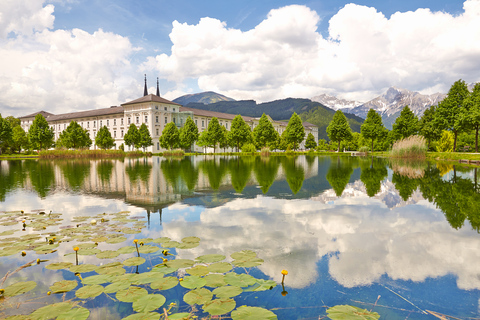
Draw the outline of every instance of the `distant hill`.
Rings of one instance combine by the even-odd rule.
[[[209,92],[205,92],[194,94],[185,95],[177,98],[172,101],[174,102],[185,106],[190,103],[197,103],[208,104],[215,103],[221,101],[236,101],[233,99],[225,96],[211,91],[207,91]]]
[[[222,101],[210,104],[196,103],[189,103],[186,107],[233,114],[240,114],[253,117],[259,117],[264,113],[268,114],[272,119],[280,121],[288,121],[295,111],[303,120],[314,124],[319,127],[319,139],[328,139],[326,128],[333,118],[335,110],[326,107],[320,103],[312,101],[308,99],[300,99],[288,98],[259,104],[252,100],[236,101]],[[352,114],[345,114],[350,124],[350,126],[354,132],[360,132],[360,127],[363,122],[363,119]]]

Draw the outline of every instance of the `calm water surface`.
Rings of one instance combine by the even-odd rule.
[[[326,316],[326,308],[341,304],[349,304],[378,312],[382,319],[434,319],[428,311],[463,319],[479,318],[480,276],[480,196],[476,169],[437,163],[402,163],[370,158],[326,157],[208,157],[199,156],[180,159],[151,158],[116,160],[39,161],[31,160],[0,162],[0,211],[6,212],[18,210],[60,213],[61,227],[74,225],[77,217],[129,211],[128,215],[144,224],[141,234],[126,234],[130,246],[132,239],[167,237],[177,241],[190,235],[201,238],[200,246],[187,250],[172,250],[178,258],[193,259],[197,256],[214,253],[229,256],[234,252],[247,249],[254,251],[266,262],[248,272],[258,278],[275,280],[279,285],[269,291],[244,293],[235,298],[237,305],[260,306],[274,311],[280,319],[318,319]],[[18,271],[9,281],[36,280],[38,296],[56,281],[76,279],[71,273],[32,267]],[[130,303],[116,303],[103,295],[82,305],[90,310],[92,319],[119,319],[133,312]],[[56,253],[40,256],[33,251],[23,258],[19,254],[0,257],[0,277],[37,257],[53,261],[73,260],[73,256],[63,256],[71,251],[72,244],[61,243]],[[0,316],[30,312],[46,303],[44,298],[32,299],[18,307],[11,304],[1,306]],[[177,301],[181,311],[189,308],[182,300],[184,291],[178,286],[165,292],[167,302]],[[101,260],[93,256],[82,256],[82,263],[100,264],[117,260]],[[20,222],[13,227],[7,223],[0,224],[0,233],[19,227]],[[283,293],[281,283],[281,269],[288,270]],[[4,248],[12,235],[2,235],[0,241]],[[122,247],[100,243],[99,248],[107,249]],[[51,295],[49,302],[63,299],[58,295]],[[12,236],[22,235],[22,230]],[[55,227],[48,227],[45,234]]]

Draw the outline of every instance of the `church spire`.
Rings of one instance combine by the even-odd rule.
[[[159,83],[159,79],[157,76],[157,88],[156,95],[159,96],[160,96]]]
[[[147,86],[146,73],[145,75],[145,81],[144,92],[144,96],[147,96],[148,94]]]

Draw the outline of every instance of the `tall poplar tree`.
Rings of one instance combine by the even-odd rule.
[[[125,144],[129,146],[131,150],[132,147],[138,148],[140,141],[140,134],[135,124],[131,123],[128,130],[124,137]]]
[[[462,120],[467,123],[469,127],[473,128],[475,131],[475,152],[479,153],[478,152],[478,138],[480,123],[480,83],[476,83],[471,94],[467,98],[465,101],[465,105],[468,112],[466,112],[461,116],[465,119]]]
[[[89,136],[89,133],[87,129],[83,129],[76,121],[71,121],[67,128],[61,132],[57,141],[57,146],[62,146],[69,149],[71,148],[75,149],[89,147],[92,145],[92,141]]]
[[[99,130],[95,138],[95,144],[102,149],[106,150],[107,149],[111,149],[115,144],[110,132],[106,126],[102,126]]]
[[[361,126],[361,134],[365,140],[371,140],[372,152],[374,151],[374,141],[382,137],[386,134],[386,129],[383,125],[381,117],[374,109],[370,109],[367,114],[367,117],[364,122]]]
[[[415,134],[418,132],[418,119],[408,106],[405,106],[402,110],[399,117],[398,116],[393,125],[393,130],[392,128],[394,138],[398,140],[399,139],[403,139]]]
[[[143,122],[139,129],[140,139],[139,144],[138,144],[143,150],[145,153],[146,148],[153,145],[152,139],[148,128],[146,124],[144,123]]]
[[[337,153],[340,151],[340,145],[342,140],[350,140],[352,137],[352,132],[348,122],[345,116],[341,110],[337,110],[334,115],[332,120],[326,130],[328,135],[331,140],[338,143]]]
[[[275,142],[277,135],[276,131],[271,123],[265,113],[263,113],[259,121],[259,124],[253,129],[254,142],[258,150],[259,149],[268,145],[268,143]]]
[[[304,140],[305,136],[305,131],[301,118],[294,112],[291,117],[286,128],[284,137],[286,141],[287,144],[293,144],[294,151],[295,150],[297,150],[300,143]]]
[[[198,140],[199,135],[198,128],[195,124],[191,117],[188,117],[186,121],[184,126],[180,129],[180,133],[179,137],[180,141],[180,146],[184,149],[190,151],[192,146],[194,142]]]
[[[209,144],[209,145],[213,146],[214,150],[214,154],[216,149],[216,145],[222,140],[224,136],[224,132],[221,125],[219,123],[218,118],[214,117],[213,116],[209,123],[206,132],[207,130],[207,136]]]
[[[28,137],[33,149],[38,150],[46,149],[50,148],[53,144],[54,140],[54,133],[52,127],[51,129],[43,115],[37,114],[28,132]]]
[[[162,134],[160,138],[160,144],[162,148],[167,149],[172,149],[178,145],[180,141],[180,135],[177,127],[174,122],[169,122],[165,127],[162,132]]]
[[[469,94],[468,88],[464,80],[457,80],[451,87],[446,97],[438,104],[435,121],[438,127],[442,129],[452,131],[454,135],[454,141],[453,152],[456,152],[456,146],[458,133],[465,130],[467,126],[462,115],[466,112],[465,101]]]
[[[4,152],[12,141],[12,128],[10,124],[6,119],[2,118],[1,113],[0,116],[0,154]]]
[[[252,132],[250,127],[244,120],[240,115],[236,115],[233,120],[231,126],[230,130],[228,134],[228,139],[237,149],[238,153],[240,149],[245,143],[252,142]]]
[[[435,118],[436,106],[431,106],[430,108],[425,110],[422,116],[419,121],[419,133],[424,136],[427,141],[427,148],[430,148],[431,141],[439,139],[441,135],[442,131],[436,125],[434,120]]]

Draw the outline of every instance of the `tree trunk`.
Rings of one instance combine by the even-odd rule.
[[[337,153],[341,152],[340,151],[340,147],[341,141],[339,141],[338,144]]]
[[[457,134],[459,133],[456,131],[454,131],[454,141],[453,152],[456,152]]]
[[[371,152],[375,151],[374,150],[373,147],[374,149],[374,140],[372,137],[372,145]]]
[[[476,131],[475,146],[475,152],[478,153],[478,139],[479,125],[476,125]]]

